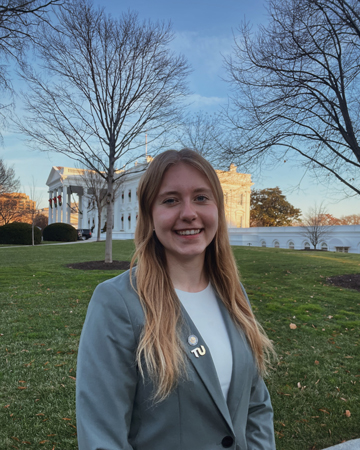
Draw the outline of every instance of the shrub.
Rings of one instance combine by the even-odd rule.
[[[43,241],[55,241],[68,242],[72,242],[77,240],[77,232],[75,228],[71,225],[66,223],[54,223],[45,227],[43,231]]]
[[[0,227],[0,244],[7,244],[28,245],[32,245],[32,227],[29,223],[12,222],[14,223],[7,224]],[[34,227],[34,244],[41,244],[41,231],[36,227]]]

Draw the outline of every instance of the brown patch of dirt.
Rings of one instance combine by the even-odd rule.
[[[90,261],[86,262],[76,263],[67,264],[66,266],[71,269],[90,270],[128,270],[130,267],[130,261],[121,261],[113,260],[113,263],[106,263],[103,261]]]
[[[359,291],[360,293],[360,273],[355,273],[357,274],[348,274],[337,276],[329,277],[327,278],[327,282],[331,285],[337,286],[349,289],[353,289]]]

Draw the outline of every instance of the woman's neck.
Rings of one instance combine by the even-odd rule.
[[[209,280],[204,269],[204,258],[194,260],[194,259],[187,261],[172,261],[171,257],[167,259],[167,263],[169,274],[173,284],[174,288],[188,292],[199,292],[203,290],[208,286]]]

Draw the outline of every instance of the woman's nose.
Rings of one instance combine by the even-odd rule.
[[[184,201],[182,205],[180,216],[181,219],[187,221],[193,221],[197,216],[196,210],[194,205],[189,201]]]

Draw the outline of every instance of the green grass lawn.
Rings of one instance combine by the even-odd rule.
[[[30,248],[32,246],[30,245],[25,245],[27,246],[15,244],[0,244],[0,248],[5,247],[23,247],[27,248],[26,247]],[[41,241],[41,243],[36,245],[43,245],[56,244],[60,245],[61,243],[58,241]]]
[[[346,440],[360,437],[360,374],[359,341],[360,319],[360,292],[328,286],[325,277],[341,274],[360,272],[360,255],[296,251],[265,248],[234,247],[234,252],[255,313],[274,343],[279,359],[274,364],[266,381],[270,391],[275,412],[275,427],[278,450],[319,450]],[[0,338],[1,363],[0,370],[0,449],[77,449],[75,407],[76,354],[82,326],[92,291],[98,283],[118,274],[114,271],[85,271],[69,269],[64,265],[69,263],[104,259],[105,242],[95,242],[82,245],[38,246],[31,248],[0,248],[0,301],[1,305]],[[132,241],[114,241],[113,258],[119,260],[130,260],[133,250]],[[291,323],[297,325],[296,329],[289,328]]]

